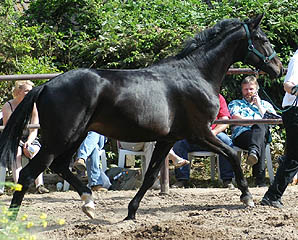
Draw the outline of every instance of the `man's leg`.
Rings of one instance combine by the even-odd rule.
[[[293,178],[298,171],[298,150],[297,146],[298,126],[298,108],[296,107],[284,112],[282,116],[284,125],[286,130],[286,155],[285,159],[281,163],[277,170],[274,180],[273,184],[269,188],[263,198],[261,203],[265,205],[271,205],[275,207],[282,207],[281,198],[289,183],[291,183]]]
[[[74,168],[75,168],[81,171],[85,171],[86,170],[86,166],[85,162],[87,158],[91,155],[93,151],[98,145],[101,135],[95,132],[91,131],[89,131],[87,136],[81,144],[78,150],[77,159],[74,164]]]
[[[251,130],[246,131],[242,133],[236,138],[234,140],[234,144],[239,147],[243,149],[248,150],[248,155],[247,162],[250,166],[256,164],[256,166],[253,166],[253,175],[256,179],[256,185],[261,186],[265,185],[265,149],[267,142],[269,133],[268,126],[260,124],[256,124],[252,126]],[[255,157],[254,161],[250,160]]]
[[[220,154],[219,156],[219,160],[220,176],[224,183],[226,182],[229,183],[231,182],[232,178],[234,178],[234,173],[232,167],[230,163],[224,156]],[[230,137],[224,133],[222,132],[218,134],[217,133],[217,137],[223,142],[231,147],[233,146],[233,143]]]
[[[100,159],[99,152],[104,146],[105,137],[101,135],[99,135],[97,144],[89,157],[86,162],[86,166],[88,179],[88,184],[90,188],[94,191],[104,191],[107,190],[103,188],[103,182],[101,174]]]

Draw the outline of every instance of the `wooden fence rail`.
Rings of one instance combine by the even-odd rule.
[[[4,81],[21,80],[33,80],[50,79],[55,77],[61,74],[62,73],[53,73],[49,74],[27,74],[9,75],[0,75],[0,81]],[[231,68],[227,71],[227,75],[244,74],[255,74],[255,71],[249,68]],[[260,71],[259,74],[265,74],[264,72]]]

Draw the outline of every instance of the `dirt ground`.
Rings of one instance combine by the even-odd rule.
[[[281,210],[269,207],[260,206],[259,202],[267,188],[250,188],[256,204],[256,208],[247,208],[239,201],[240,191],[218,188],[202,188],[170,189],[170,195],[160,195],[158,190],[149,190],[142,201],[138,211],[136,221],[123,221],[127,214],[127,206],[137,191],[111,191],[95,195],[97,213],[95,219],[90,219],[82,213],[81,208],[82,203],[77,193],[73,191],[63,192],[52,192],[44,195],[32,194],[26,194],[19,216],[25,213],[32,217],[38,217],[42,213],[48,213],[49,225],[45,228],[33,226],[32,231],[37,235],[37,239],[63,240],[68,239],[129,239],[208,239],[298,239],[298,207],[297,203],[298,185],[295,186],[289,186],[283,198],[285,208]],[[1,196],[2,203],[8,206],[12,196]],[[65,219],[67,224],[60,226],[54,220],[60,218]]]

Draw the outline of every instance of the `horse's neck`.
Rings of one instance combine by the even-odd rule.
[[[213,84],[219,87],[229,68],[232,64],[238,61],[237,57],[238,53],[237,54],[238,48],[238,44],[232,44],[229,42],[224,42],[219,45],[214,47],[203,53],[197,54],[195,58],[197,59],[194,61],[198,63],[198,68],[205,76],[209,78],[208,81],[212,81]],[[201,62],[200,59],[204,59]]]

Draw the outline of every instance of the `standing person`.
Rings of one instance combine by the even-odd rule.
[[[243,149],[248,150],[247,164],[253,166],[253,175],[255,179],[255,186],[262,187],[266,186],[265,179],[265,149],[268,142],[270,133],[269,130],[269,126],[264,124],[255,124],[251,125],[245,124],[240,126],[238,125],[232,127],[232,138],[235,145]],[[262,119],[267,110],[270,113],[276,114],[273,106],[268,102],[259,98],[258,93],[259,87],[256,76],[248,76],[242,81],[241,86],[242,94],[243,98],[240,100],[234,100],[228,105],[232,119]]]
[[[219,157],[219,164],[220,172],[221,176],[220,176],[224,183],[224,187],[228,187],[230,189],[234,189],[232,182],[232,178],[234,177],[234,173],[232,167],[230,163],[224,156],[220,154]],[[199,147],[199,146],[195,144],[191,144],[185,139],[176,142],[173,147],[174,152],[183,159],[188,159],[188,153],[194,151],[202,151],[203,149]],[[224,131],[228,128],[229,124],[214,124],[211,126],[213,134],[219,138],[223,142],[230,146],[233,146],[232,140],[226,135]],[[190,175],[190,166],[189,164],[179,168],[175,168],[175,176],[178,181],[176,185],[178,188],[184,185],[187,180],[188,182]],[[228,110],[226,102],[223,96],[219,94],[220,109],[216,119],[222,119],[222,120],[230,118],[230,114]]]
[[[19,144],[17,151],[16,161],[12,163],[12,170],[14,182],[17,183],[19,178],[19,174],[22,168],[22,153],[29,159],[33,158],[36,155],[40,148],[40,144],[37,139],[38,129],[29,129],[31,130],[26,129],[23,133],[23,135]],[[33,82],[28,80],[22,81],[16,81],[15,86],[12,92],[13,99],[5,103],[2,109],[3,117],[3,125],[5,125],[13,112],[29,91],[33,88],[34,84]],[[44,194],[42,193],[47,193],[50,191],[44,187],[43,174],[41,173],[35,181],[37,193]],[[36,104],[34,104],[30,124],[38,124],[39,122],[38,114]]]
[[[278,168],[275,176],[274,181],[265,194],[261,202],[262,205],[267,205],[272,206],[278,208],[282,208],[283,206],[281,198],[289,183],[291,183],[293,178],[298,171],[298,150],[297,146],[298,122],[298,105],[297,101],[298,91],[298,49],[297,49],[290,61],[288,67],[288,71],[285,78],[284,83],[284,89],[286,92],[284,96],[282,104],[283,108],[289,108],[289,110],[283,112],[282,116],[283,122],[286,132],[286,148],[284,160],[280,164]]]
[[[87,168],[88,184],[89,188],[90,187],[92,191],[108,191],[104,186],[103,179],[103,174],[105,174],[100,167],[100,160],[99,151],[103,148],[106,141],[105,136],[99,134],[93,131],[89,131],[87,136],[80,146],[77,155],[77,159],[74,164],[74,168],[84,172]]]

